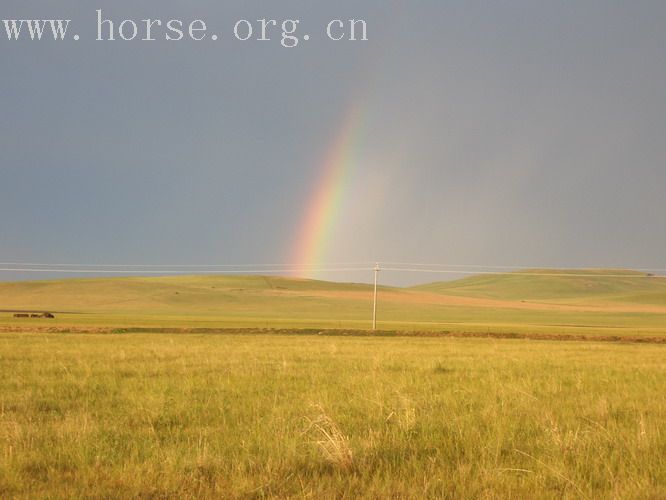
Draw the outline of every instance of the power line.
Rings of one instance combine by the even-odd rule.
[[[167,270],[176,269],[243,269],[258,270],[262,268],[274,268],[275,272],[279,271],[292,272],[298,270],[326,271],[333,268],[338,269],[342,266],[346,270],[350,267],[358,267],[362,270],[371,269],[377,264],[371,261],[358,262],[322,262],[314,264],[270,263],[224,264],[220,263],[202,264],[180,264],[128,263],[120,264],[98,263],[62,263],[30,262],[0,262],[0,266],[47,268],[107,269],[136,268],[141,268]],[[559,270],[570,271],[575,270],[590,271],[590,268],[571,266],[554,267],[550,266],[497,265],[422,263],[379,261],[380,266],[388,266],[395,271],[410,270],[417,272],[442,272],[447,271],[453,274],[489,273],[493,272],[484,270],[499,270],[515,274],[514,270]],[[666,268],[627,268],[632,270],[646,272],[666,272]],[[556,273],[560,276],[564,273]]]
[[[438,264],[381,262],[374,265],[368,262],[350,262],[307,264],[174,264],[93,264],[71,263],[65,264],[18,262],[0,262],[0,272],[94,274],[159,275],[180,275],[187,274],[194,270],[198,273],[217,274],[271,274],[309,272],[331,273],[336,272],[362,272],[374,270],[379,265],[383,271],[437,274],[468,275],[493,275],[570,277],[645,278],[653,277],[662,278],[666,276],[646,274],[619,274],[595,273],[586,268],[568,268],[561,272],[543,272],[543,270],[557,271],[561,268],[549,267],[507,266],[468,264]],[[650,268],[632,269],[643,272],[666,272],[666,269]],[[519,272],[532,268],[534,272]],[[583,272],[571,272],[577,269]]]
[[[374,280],[373,303],[373,308],[372,327],[373,332],[376,330],[377,310],[377,294],[378,278],[378,274],[381,269],[378,262],[373,269],[374,275]]]
[[[112,269],[94,269],[54,268],[20,268],[0,268],[1,272],[56,273],[87,274],[132,274],[143,275],[147,274],[158,275],[185,275],[189,273],[185,271],[169,270],[134,270]],[[367,271],[372,269],[371,267],[363,268],[297,268],[291,269],[287,268],[273,269],[231,269],[220,271],[210,270],[206,270],[206,274],[260,274],[265,273],[269,274],[292,273],[307,271],[314,272],[344,272]]]
[[[374,263],[369,262],[343,262],[308,264],[288,264],[278,263],[260,264],[256,263],[252,264],[100,264],[78,263],[47,263],[25,262],[0,262],[0,266],[26,266],[57,267],[62,268],[71,267],[88,268],[86,267],[103,268],[159,268],[163,269],[172,268],[236,268],[283,267],[308,269],[313,268],[339,266],[367,266],[371,267]]]

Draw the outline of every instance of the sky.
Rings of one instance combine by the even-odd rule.
[[[9,41],[0,28],[0,262],[64,264],[276,264],[285,269],[305,264],[314,269],[341,263],[395,262],[497,266],[666,268],[666,140],[666,3],[662,1],[511,1],[485,2],[426,0],[410,2],[386,0],[287,1],[61,0],[57,2],[2,0],[0,19],[67,18],[80,41]],[[111,20],[155,18],[204,19],[219,41],[96,41],[98,8]],[[237,19],[300,19],[299,33],[312,36],[290,50],[279,45],[279,32],[270,42],[233,40],[233,26]],[[328,20],[353,18],[367,21],[368,41],[330,41],[324,33]],[[386,283],[403,284],[435,280],[441,276],[397,272],[382,276]],[[316,272],[324,279],[366,281],[373,278],[368,271]],[[63,275],[2,271],[0,280],[51,278]],[[328,191],[323,191],[328,169],[338,173]],[[327,217],[312,217],[318,198]],[[306,239],[317,251],[302,257]]]

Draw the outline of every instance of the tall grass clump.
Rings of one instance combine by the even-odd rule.
[[[318,414],[314,419],[306,418],[307,423],[307,427],[304,434],[308,436],[309,440],[317,449],[325,461],[332,466],[341,470],[350,470],[353,464],[353,455],[348,438],[340,429],[334,420],[328,416],[321,405],[315,405]]]

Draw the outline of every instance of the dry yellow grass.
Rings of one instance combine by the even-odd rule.
[[[666,394],[666,356],[661,345],[469,339],[240,335],[153,334],[97,335],[0,333],[0,498],[590,498],[662,498],[666,496]]]
[[[321,453],[326,462],[342,470],[347,470],[351,468],[353,464],[353,454],[350,446],[348,437],[343,434],[339,427],[325,412],[321,405],[315,405],[318,415],[312,419],[307,418],[307,427],[304,434],[310,437],[310,442],[314,444]]]

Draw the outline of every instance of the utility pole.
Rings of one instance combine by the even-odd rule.
[[[374,287],[373,310],[373,317],[372,330],[375,331],[376,329],[376,324],[377,302],[377,290],[378,274],[380,270],[379,263],[376,263],[374,269]]]

